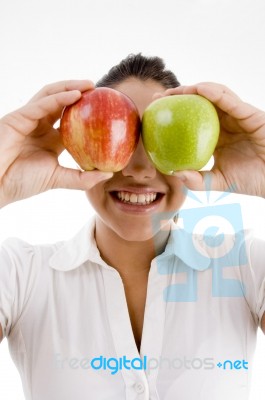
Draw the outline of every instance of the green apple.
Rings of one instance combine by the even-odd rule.
[[[183,170],[200,170],[210,159],[215,149],[218,140],[220,127],[218,115],[214,105],[208,100],[200,95],[190,94],[182,95],[174,95],[161,98],[156,100],[149,105],[143,114],[142,123],[142,136],[145,149],[151,160],[159,171],[165,174],[171,175],[174,171]]]

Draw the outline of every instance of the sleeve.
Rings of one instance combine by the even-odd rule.
[[[246,296],[252,312],[255,319],[257,323],[260,327],[262,317],[265,311],[265,239],[255,237],[251,236],[250,240],[246,240],[247,255],[248,259],[248,263],[247,274],[245,275],[245,279],[247,291]]]
[[[11,238],[5,241],[0,248],[0,322],[4,337],[8,337],[12,331],[12,330],[22,315],[33,288],[36,275],[36,269],[34,265],[36,257],[34,247],[18,239]]]

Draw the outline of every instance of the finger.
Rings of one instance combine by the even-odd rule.
[[[199,84],[197,90],[198,94],[203,96],[210,100],[212,103],[229,116],[237,120],[239,125],[244,131],[249,133],[256,132],[265,126],[265,113],[253,106],[249,104],[244,102],[236,95],[229,89],[224,86],[216,84],[204,83],[206,84]],[[230,132],[233,125],[232,120],[226,119],[226,123],[230,123]],[[224,119],[226,117],[224,113]]]
[[[224,85],[208,82],[204,82],[196,85],[179,87],[174,89],[169,89],[165,92],[169,95],[172,94],[198,94],[206,98],[216,105],[219,108],[233,117],[237,119],[243,119],[253,114],[255,107],[243,102],[235,93]]]
[[[218,112],[219,117],[223,118],[223,113],[227,114],[238,121],[239,126],[244,130],[249,133],[264,129],[265,123],[265,113],[250,104],[244,102],[231,90],[225,86],[220,84],[208,82],[204,82],[196,85],[179,87],[174,89],[168,89],[166,92],[167,95],[178,94],[198,94],[210,100],[222,113]],[[233,124],[230,118],[229,124],[231,129]]]
[[[187,86],[178,86],[178,87],[167,89],[165,90],[164,95],[166,96],[178,94],[184,94],[184,90],[185,91]]]
[[[229,188],[222,174],[217,171],[194,171],[186,170],[184,171],[176,171],[173,175],[180,179],[183,183],[189,190],[200,191],[209,191],[207,190],[216,191],[225,191],[229,190],[234,191],[234,187],[233,185]]]
[[[226,132],[231,133],[242,133],[242,126],[240,125],[240,121],[236,119],[225,113],[224,113],[219,117],[221,126]],[[229,140],[231,140],[231,135],[229,135]]]
[[[200,84],[189,86],[180,87],[173,89],[168,89],[166,92],[167,95],[178,94],[197,94],[202,96],[208,99],[214,104],[221,110],[231,115],[236,118],[241,118],[245,116],[245,110],[242,111],[242,108],[238,105],[246,104],[240,100],[238,96],[234,94],[231,90],[222,85],[213,83],[200,83]]]
[[[37,126],[40,120],[46,117],[51,116],[55,119],[65,106],[69,105],[77,101],[81,96],[81,92],[77,90],[71,90],[73,91],[63,92],[59,93],[42,98],[32,103],[28,103],[23,107],[3,117],[1,121],[4,125],[16,132],[20,133],[25,136],[30,134]]]
[[[176,94],[199,94],[201,88],[203,87],[210,88],[214,91],[217,91],[228,94],[239,99],[239,96],[234,92],[230,89],[224,85],[218,83],[210,82],[202,82],[200,83],[188,86],[179,86],[175,88],[171,88],[166,90],[165,92],[167,95]]]
[[[166,96],[164,95],[166,94],[160,93],[154,93],[154,96],[153,94],[152,99],[153,101]]]
[[[88,80],[69,80],[67,81],[62,81],[44,86],[37,94],[33,96],[29,102],[35,101],[43,97],[49,96],[57,93],[70,91],[74,90],[78,90],[81,92],[95,88],[94,87],[94,85],[92,81]]]
[[[113,176],[113,172],[102,172],[97,170],[89,171],[83,171],[67,168],[60,166],[59,165],[57,170],[53,177],[52,188],[76,189],[77,190],[87,190],[91,188],[100,182],[109,179]]]

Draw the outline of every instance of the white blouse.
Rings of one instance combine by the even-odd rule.
[[[94,239],[94,228],[95,222],[94,218],[71,240],[50,245],[31,245],[15,238],[8,239],[3,243],[0,255],[0,324],[8,341],[11,355],[21,375],[26,400],[195,400],[246,400],[248,396],[253,354],[256,341],[256,332],[265,308],[265,246],[264,241],[252,238],[249,232],[240,232],[237,237],[226,236],[223,244],[219,247],[198,235],[192,235],[176,227],[173,223],[169,240],[164,252],[152,261],[150,269],[140,354],[137,349],[131,326],[122,279],[116,269],[106,264],[101,258]],[[222,247],[222,254],[217,251]]]

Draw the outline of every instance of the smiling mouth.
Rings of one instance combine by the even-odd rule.
[[[124,203],[134,205],[147,205],[151,204],[160,199],[163,195],[164,194],[156,192],[144,193],[135,193],[123,191],[115,191],[110,193],[117,199]]]

